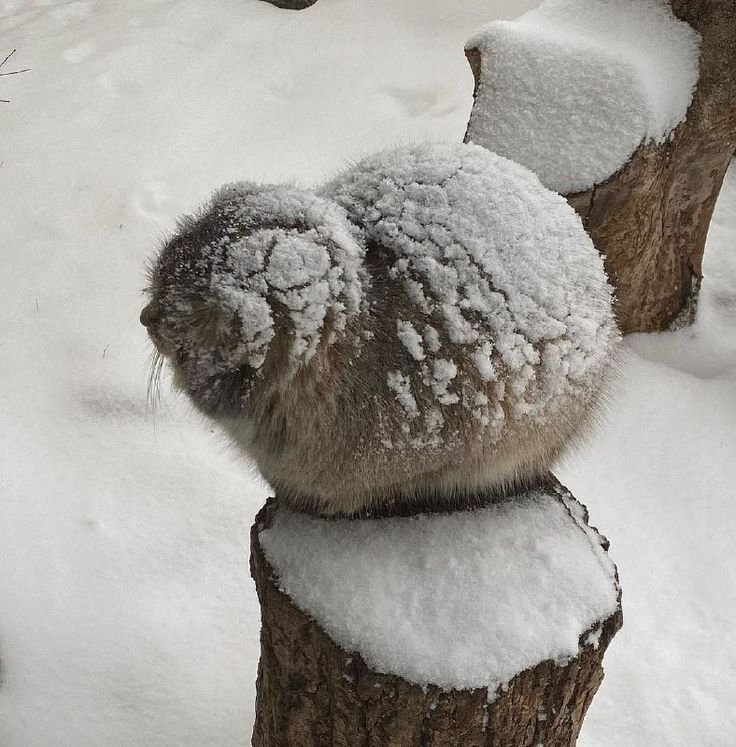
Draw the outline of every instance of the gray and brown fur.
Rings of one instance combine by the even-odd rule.
[[[421,284],[432,308],[418,306],[393,268],[398,250],[377,240],[376,221],[364,218],[372,211],[355,210],[348,185],[357,172],[379,171],[383,164],[378,156],[346,172],[316,194],[285,187],[263,186],[270,194],[305,195],[305,205],[328,205],[332,222],[343,220],[359,258],[360,303],[346,314],[344,300],[331,299],[315,347],[309,356],[293,357],[295,329],[290,312],[269,285],[266,293],[275,332],[262,363],[253,368],[239,346],[243,320],[219,304],[213,292],[213,278],[229,260],[228,251],[248,252],[248,237],[281,226],[292,236],[313,235],[316,227],[309,211],[292,210],[279,219],[278,205],[268,212],[236,217],[231,202],[262,189],[250,184],[215,196],[200,215],[185,219],[152,265],[149,302],[141,316],[159,353],[171,363],[175,386],[186,393],[199,410],[213,419],[254,462],[280,498],[296,508],[327,514],[370,513],[388,505],[452,504],[489,490],[500,493],[540,479],[563,450],[591,424],[618,338],[610,307],[611,295],[603,273],[589,282],[592,308],[599,317],[603,351],[579,380],[559,384],[559,393],[535,404],[533,388],[515,394],[515,373],[494,353],[495,379],[485,380],[471,361],[471,346],[452,340],[428,280],[415,273],[412,281]],[[397,320],[409,321],[418,330],[431,326],[437,333],[442,359],[453,361],[458,371],[447,391],[457,402],[440,403],[428,373],[432,360],[419,361],[397,335]],[[472,146],[447,146],[448,179],[471,157],[475,174],[488,157]],[[386,380],[393,371],[405,373],[416,408],[406,409]],[[494,343],[486,321],[467,314],[480,335],[473,350],[487,337]],[[319,241],[327,247],[335,267],[331,234],[320,227]],[[525,395],[531,402],[526,416],[518,406]],[[542,355],[547,339],[531,344]],[[479,414],[478,399],[486,398],[485,415]],[[423,146],[413,146],[420,159]],[[487,284],[496,293],[492,277]]]

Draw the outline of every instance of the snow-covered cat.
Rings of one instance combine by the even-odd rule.
[[[590,422],[619,340],[603,263],[575,214],[562,197],[544,188],[530,171],[475,145],[423,144],[388,150],[367,158],[314,192],[288,186],[238,183],[222,187],[198,215],[184,218],[151,267],[150,301],[141,316],[159,352],[170,362],[176,384],[253,459],[278,496],[293,506],[329,514],[369,511],[386,504],[449,503],[490,491],[502,491],[528,483],[546,472],[554,459]]]

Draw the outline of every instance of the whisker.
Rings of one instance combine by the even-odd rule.
[[[151,361],[149,371],[147,386],[146,401],[147,409],[155,419],[161,401],[161,386],[160,382],[164,361],[164,357],[158,350],[154,350],[151,355]]]

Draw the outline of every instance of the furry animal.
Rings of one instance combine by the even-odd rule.
[[[255,463],[281,499],[296,507],[330,515],[376,511],[391,502],[409,506],[434,500],[449,503],[483,491],[503,491],[537,479],[590,422],[619,339],[612,310],[612,294],[600,259],[576,214],[560,196],[545,189],[529,170],[472,144],[426,144],[399,148],[372,155],[315,191],[245,182],[223,186],[197,215],[183,219],[152,265],[149,303],[140,316],[158,350],[170,362],[175,383],[205,415],[213,419]]]

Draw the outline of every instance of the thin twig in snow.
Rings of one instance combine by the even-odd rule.
[[[5,76],[13,75],[23,73],[30,71],[30,68],[26,68],[20,70],[4,72],[0,72],[0,77]],[[0,68],[14,55],[17,49],[13,49],[0,63]],[[0,103],[10,103],[10,101],[5,99],[0,99]]]
[[[0,68],[8,61],[17,50],[13,49],[3,60],[0,64]]]
[[[30,68],[26,68],[19,70],[0,73],[0,76],[2,76],[18,74],[30,71]],[[0,69],[8,61],[17,50],[13,49],[4,59],[0,64]]]

